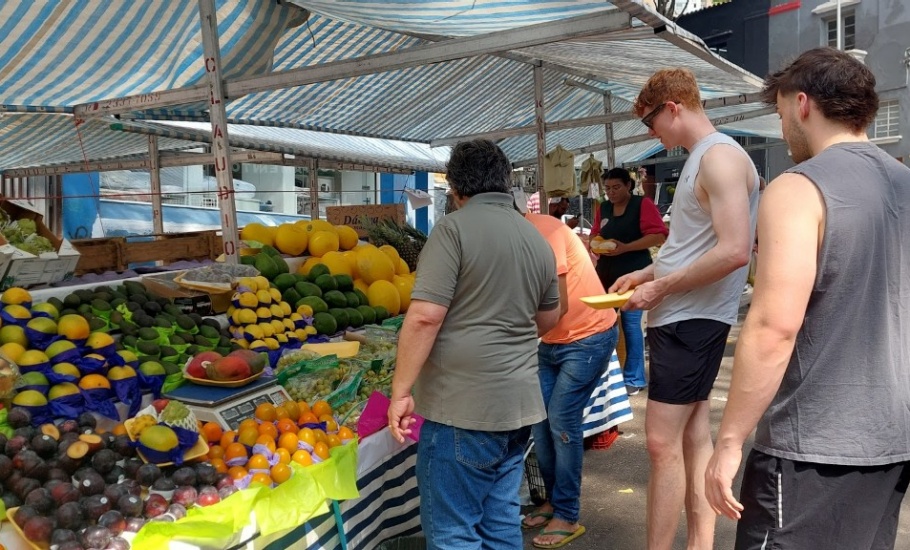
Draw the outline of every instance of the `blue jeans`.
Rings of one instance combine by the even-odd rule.
[[[614,326],[608,330],[568,344],[540,344],[538,353],[540,381],[548,418],[533,427],[536,456],[548,499],[554,510],[554,517],[572,523],[578,522],[580,507],[580,492],[583,457],[583,419],[584,409],[607,368],[618,338],[618,328]]]
[[[622,311],[620,315],[626,351],[626,357],[622,369],[625,385],[640,388],[648,387],[645,376],[644,357],[644,340],[641,327],[642,315],[642,310]]]
[[[421,523],[429,550],[522,550],[523,546],[520,522],[520,506],[518,494],[523,473],[523,454],[530,435],[530,427],[500,432],[489,432],[462,429],[426,420],[421,428],[416,471],[420,496]]]

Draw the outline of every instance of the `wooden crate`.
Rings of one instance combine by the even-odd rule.
[[[214,230],[188,233],[160,235],[154,237],[154,240],[138,241],[128,237],[122,248],[123,263],[128,267],[135,263],[162,261],[165,265],[176,261],[214,259],[212,242]]]
[[[77,276],[89,273],[102,273],[108,271],[123,271],[127,268],[123,261],[122,248],[125,241],[121,236],[113,238],[87,239],[72,240],[72,244],[81,255],[74,271]]]
[[[353,227],[361,238],[367,237],[366,232],[363,228],[362,219],[366,218],[372,223],[387,219],[391,219],[402,225],[406,221],[404,204],[392,204],[389,205],[330,206],[326,208],[327,221],[335,225],[347,225]]]

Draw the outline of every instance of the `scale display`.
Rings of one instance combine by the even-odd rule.
[[[165,398],[176,399],[186,404],[199,420],[204,422],[215,421],[225,429],[235,430],[244,419],[253,417],[256,407],[263,402],[279,405],[291,399],[282,386],[278,385],[274,378],[261,378],[248,385],[240,388],[221,388],[187,383],[164,395]]]

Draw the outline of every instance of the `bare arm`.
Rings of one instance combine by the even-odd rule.
[[[411,431],[410,427],[413,422],[412,414],[414,409],[414,404],[411,391],[429,355],[448,310],[447,307],[423,300],[413,300],[410,306],[401,329],[395,369],[391,389],[391,403],[388,414],[390,428],[394,437],[401,442]]]
[[[569,296],[567,286],[567,274],[558,275],[559,293],[560,293],[559,314],[560,318],[568,312],[569,306]]]
[[[557,325],[561,316],[561,308],[557,307],[550,310],[538,310],[535,316],[535,321],[538,328],[538,336],[543,336]]]
[[[696,183],[696,189],[702,189],[700,200],[704,208],[710,212],[713,229],[717,237],[717,244],[688,266],[640,287],[623,309],[651,309],[660,303],[667,295],[684,292],[714,283],[748,263],[752,246],[749,200],[752,170],[749,159],[731,147],[719,145],[711,148],[703,157]]]
[[[759,263],[753,300],[735,351],[733,374],[727,403],[717,438],[716,450],[706,474],[709,500],[716,511],[737,520],[742,507],[733,497],[730,489],[732,479],[739,467],[742,446],[777,393],[794,348],[796,336],[803,322],[817,271],[817,258],[824,227],[824,203],[816,187],[802,175],[786,174],[776,179],[777,187],[769,187],[763,196],[759,219],[760,235],[764,253]]]

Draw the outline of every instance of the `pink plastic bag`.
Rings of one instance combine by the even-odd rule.
[[[386,428],[388,424],[388,410],[391,403],[390,399],[381,393],[374,391],[370,396],[364,409],[358,421],[357,431],[358,435],[361,439]],[[419,433],[424,420],[420,415],[413,415],[416,421],[412,428],[412,432],[408,437],[415,441],[419,441]]]

